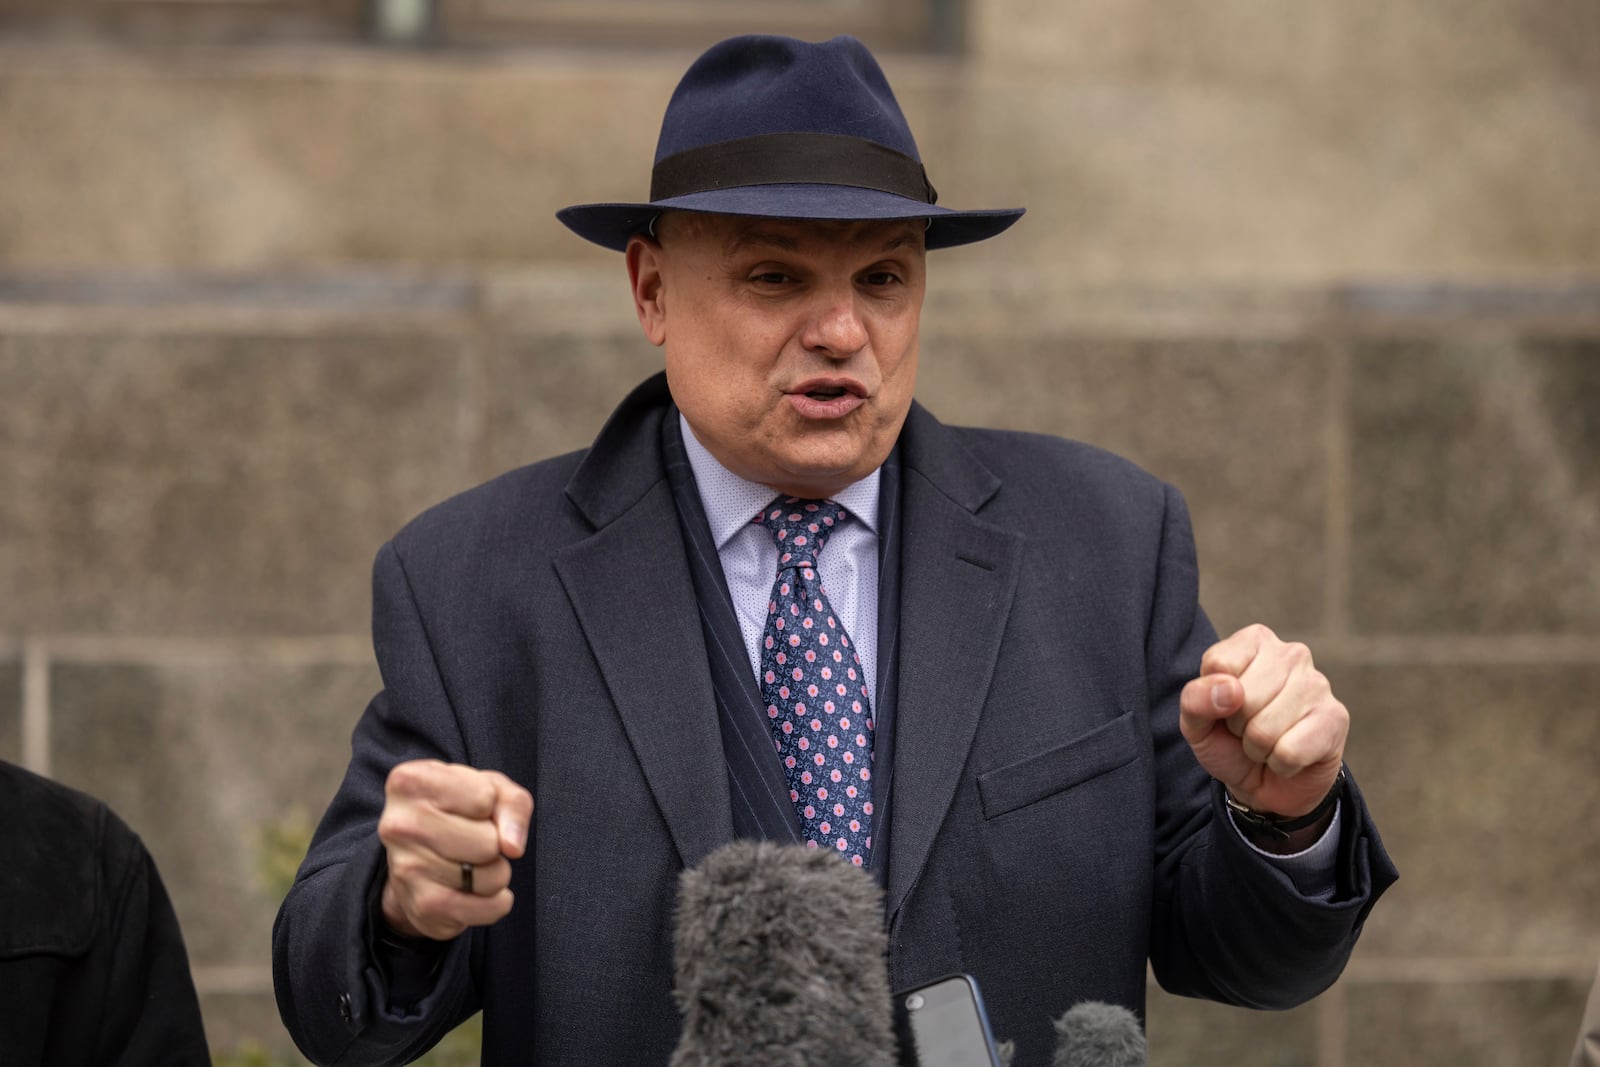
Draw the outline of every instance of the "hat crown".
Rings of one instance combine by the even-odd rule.
[[[647,201],[577,204],[558,211],[558,218],[578,235],[612,250],[624,251],[636,235],[653,234],[653,222],[666,210],[743,217],[862,221],[919,219],[925,222],[925,247],[929,250],[980,241],[1002,232],[1024,213],[1020,208],[957,211],[939,204],[904,116],[879,65],[864,45],[847,35],[816,44],[781,36],[749,35],[715,44],[692,64],[672,94],[662,121]]]
[[[818,44],[780,36],[750,35],[724,40],[699,57],[680,81],[667,106],[656,151],[656,163],[685,150],[751,137],[779,133],[811,133],[849,136],[871,141],[920,161],[912,133],[880,67],[862,42],[844,35]]]

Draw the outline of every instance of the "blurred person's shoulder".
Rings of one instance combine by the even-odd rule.
[[[107,889],[107,875],[124,868],[143,850],[136,836],[105,803],[85,793],[0,760],[0,853],[8,857],[0,882],[0,959],[26,955],[81,955],[89,949],[96,934],[97,916]]]

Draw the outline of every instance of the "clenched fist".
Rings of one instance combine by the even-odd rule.
[[[387,776],[385,804],[377,830],[387,852],[388,873],[380,901],[384,918],[395,931],[406,936],[449,940],[472,926],[490,925],[509,913],[513,903],[510,860],[523,855],[533,808],[532,794],[501,773],[432,760],[419,760],[397,764]]]
[[[1327,678],[1314,666],[1309,649],[1304,644],[1283,642],[1268,627],[1253,624],[1214,644],[1202,657],[1201,676],[1187,683],[1180,696],[1180,728],[1202,766],[1240,802],[1254,810],[1293,818],[1313,811],[1332,788],[1340,770],[1349,727],[1349,712],[1333,694]]]

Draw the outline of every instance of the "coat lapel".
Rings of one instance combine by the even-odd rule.
[[[732,838],[730,802],[714,693],[677,513],[661,462],[658,430],[667,399],[660,375],[641,387],[620,407],[569,484],[567,494],[597,528],[593,535],[562,550],[553,561],[622,721],[629,742],[686,867]]]
[[[1020,536],[980,519],[977,513],[999,488],[999,481],[953,435],[919,407],[913,407],[903,438],[903,538],[899,631],[899,689],[895,714],[888,903],[891,920],[918,879],[962,774],[986,698],[1015,589],[1019,566]]]

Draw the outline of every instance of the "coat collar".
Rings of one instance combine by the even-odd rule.
[[[565,494],[597,531],[613,522],[664,481],[666,476],[659,445],[661,420],[670,409],[671,401],[664,372],[651,376],[632,391],[613,412],[565,487]]]
[[[944,425],[918,403],[913,403],[900,438],[905,469],[918,473],[934,489],[959,509],[976,516],[1001,488],[1001,481],[962,441],[956,431]]]

